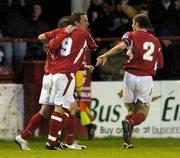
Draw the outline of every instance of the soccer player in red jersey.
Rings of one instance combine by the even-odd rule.
[[[59,42],[55,42],[59,40],[58,32],[53,32],[45,33],[46,38],[51,38],[52,42],[52,50],[56,50],[51,52],[52,59],[51,64],[52,84],[51,89],[51,95],[48,102],[52,102],[55,106],[55,109],[51,116],[49,124],[49,128],[48,141],[46,144],[46,149],[54,150],[58,149],[58,144],[57,139],[66,125],[68,119],[71,111],[70,103],[74,102],[74,98],[73,93],[74,95],[75,82],[74,75],[82,66],[83,61],[88,49],[94,50],[98,47],[95,42],[92,38],[90,34],[85,28],[89,26],[87,15],[82,12],[76,12],[71,15],[72,24],[77,27],[74,31],[65,38],[63,40],[59,46]],[[47,100],[47,96],[45,94],[40,96],[40,100]],[[58,36],[54,36],[55,33]]]
[[[38,112],[34,114],[26,127],[22,132],[21,135],[16,136],[15,139],[16,143],[19,145],[22,150],[31,150],[28,146],[28,142],[27,142],[29,138],[38,127],[39,127],[43,120],[49,118],[54,108],[54,106],[49,106],[48,103],[44,103],[46,102],[42,103],[41,109]],[[48,44],[47,57],[47,61],[45,67],[45,73],[44,78],[48,78],[49,75],[51,71],[50,67],[48,65],[50,64],[51,60],[51,46],[49,42]],[[59,34],[61,34],[61,40],[62,40],[70,33],[75,29],[75,27],[69,26],[67,28],[59,29]],[[48,42],[48,41],[41,37],[40,38],[44,39],[44,41]],[[59,39],[60,41],[60,38]]]
[[[134,126],[141,124],[146,118],[148,114],[152,91],[153,85],[153,77],[156,73],[157,68],[162,68],[164,64],[160,41],[154,36],[150,33],[147,32],[153,28],[147,15],[143,14],[138,14],[133,18],[133,22],[132,27],[134,31],[125,33],[122,38],[122,41],[105,53],[97,58],[96,66],[102,65],[103,66],[106,62],[109,56],[117,54],[121,52],[125,49],[127,49],[127,59],[124,65],[125,74],[124,77],[123,100],[128,112],[125,118],[126,119],[122,121],[123,135],[124,142],[122,147],[127,149],[133,147],[131,140],[132,131]]]
[[[87,28],[89,24],[86,14],[81,12],[77,12],[79,13],[74,13],[75,18],[73,20],[74,26],[69,26],[65,28],[61,29],[59,28],[49,32],[39,35],[38,39],[42,41],[49,41],[48,46],[47,58],[47,62],[45,68],[45,74],[43,78],[43,84],[40,97],[39,102],[42,106],[41,110],[33,116],[29,123],[21,135],[17,136],[15,140],[22,150],[30,150],[27,143],[28,138],[39,125],[44,118],[48,118],[48,116],[51,112],[51,108],[46,107],[50,105],[55,105],[55,110],[52,115],[50,121],[50,127],[49,134],[48,138],[49,140],[46,146],[49,149],[59,149],[57,142],[57,137],[65,126],[65,123],[68,118],[69,114],[71,110],[70,105],[74,100],[73,94],[74,92],[74,73],[83,66],[82,62],[87,49],[93,50],[97,48],[96,44],[89,33],[83,28]],[[91,72],[92,67],[91,66],[85,68],[89,68]],[[54,142],[54,138],[56,139]],[[54,108],[54,106],[51,107]]]

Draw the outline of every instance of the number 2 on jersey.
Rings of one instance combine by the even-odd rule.
[[[155,47],[153,43],[151,42],[144,42],[143,47],[144,51],[145,49],[146,51],[143,56],[144,61],[145,60],[152,61],[153,60],[153,56],[152,55],[154,51]]]

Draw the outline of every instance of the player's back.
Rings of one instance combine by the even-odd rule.
[[[61,44],[58,51],[56,52],[59,52],[53,60],[52,63],[53,66],[54,64],[54,72],[62,71],[75,72],[82,66],[82,61],[84,60],[84,56],[86,52],[87,47],[89,47],[91,49],[98,47],[88,32],[84,29],[77,28],[77,29],[70,34],[65,38],[64,39]]]
[[[129,58],[126,63],[124,67],[125,69],[126,70],[137,75],[143,75],[141,76],[148,75],[155,75],[155,73],[157,65],[158,56],[162,53],[161,50],[161,46],[159,40],[151,34],[145,31],[138,30],[138,31],[129,32],[128,37],[130,44],[127,54],[129,55]]]

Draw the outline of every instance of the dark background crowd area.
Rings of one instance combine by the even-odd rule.
[[[141,13],[148,14],[153,25],[154,29],[153,34],[154,34],[161,39],[161,37],[176,36],[180,36],[180,0],[84,0],[87,1],[87,13],[90,25],[90,31],[92,35],[97,41],[99,48],[95,53],[92,53],[91,60],[93,65],[95,65],[96,59],[99,55],[111,48],[115,43],[116,45],[117,41],[112,38],[119,38],[127,31],[131,31],[132,19],[136,14]],[[0,0],[0,38],[7,38],[19,39],[24,38],[37,38],[38,35],[42,33],[53,29],[57,27],[58,20],[63,16],[70,15],[71,13],[71,0]],[[12,67],[18,78],[22,78],[23,69],[22,62],[28,60],[46,60],[46,45],[30,41],[24,43],[16,40],[9,42],[0,41],[0,62],[1,66],[7,65]],[[155,79],[165,80],[170,79],[180,79],[180,39],[173,39],[169,40],[168,38],[161,40],[165,63],[165,67],[157,72],[157,75]],[[92,76],[93,81],[113,81],[122,80],[124,72],[122,67],[125,56],[125,52],[121,54],[110,58],[105,66],[103,67],[96,68]],[[98,41],[99,37],[103,40]]]

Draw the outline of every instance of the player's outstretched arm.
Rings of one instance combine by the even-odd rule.
[[[125,42],[122,42],[118,44],[102,55],[97,58],[96,61],[97,59],[96,66],[101,66],[99,65],[103,66],[104,66],[104,65],[106,62],[109,56],[111,56],[119,53],[123,51],[121,50],[124,50],[127,46]]]

